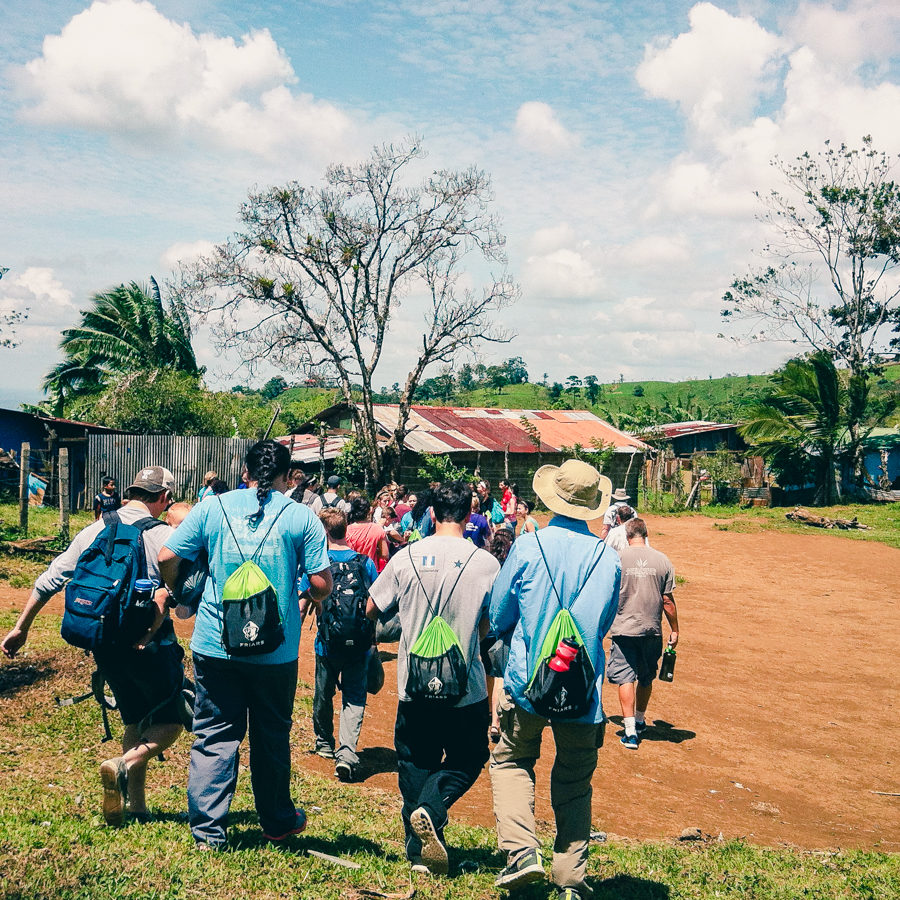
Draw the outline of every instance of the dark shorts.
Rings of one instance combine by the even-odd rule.
[[[662,653],[662,635],[649,635],[647,636],[620,636],[612,638],[611,649],[607,665],[607,678],[610,683],[618,685],[636,682],[645,687],[652,683],[657,673],[658,663]]]
[[[153,644],[141,651],[130,649],[95,651],[95,659],[115,698],[118,711],[125,725],[137,724],[147,719],[146,724],[182,724],[181,704],[181,689],[184,679],[183,657],[185,653],[178,642],[167,644]]]

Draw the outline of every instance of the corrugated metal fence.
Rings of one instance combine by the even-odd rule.
[[[246,452],[255,441],[246,439],[198,436],[194,437],[162,435],[92,434],[88,438],[88,447],[85,477],[86,487],[83,504],[89,507],[92,498],[99,491],[102,477],[110,475],[117,479],[120,491],[127,487],[141,468],[148,465],[160,465],[170,469],[174,474],[176,483],[175,499],[194,500],[205,473],[212,470],[233,489],[238,484]]]

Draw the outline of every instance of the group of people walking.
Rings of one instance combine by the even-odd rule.
[[[628,544],[620,553],[592,533],[587,524],[608,512],[612,485],[591,466],[575,459],[537,470],[533,491],[553,516],[540,530],[514,485],[501,483],[502,499],[495,502],[488,483],[446,482],[412,498],[399,486],[371,506],[363,497],[340,498],[337,483],[312,498],[281,443],[261,440],[246,455],[246,490],[215,494],[192,507],[180,523],[145,527],[171,506],[175,480],[164,467],[147,466],[126,491],[127,504],[84,529],[38,581],[16,625],[1,643],[10,658],[24,645],[36,614],[70,577],[78,585],[86,551],[103,543],[121,522],[142,524],[144,573],[155,582],[147,631],[127,645],[94,649],[98,665],[114,692],[126,727],[122,754],[100,765],[104,816],[109,824],[148,817],[143,785],[148,761],[175,741],[183,728],[182,657],[168,611],[196,611],[191,646],[195,686],[187,795],[190,829],[200,851],[224,850],[228,842],[228,812],[236,788],[240,745],[249,732],[251,782],[264,839],[277,844],[304,830],[307,816],[292,800],[290,740],[302,622],[316,615],[314,713],[315,751],[335,761],[335,775],[350,782],[359,775],[357,748],[376,651],[376,627],[399,624],[395,742],[406,854],[414,871],[446,874],[450,868],[444,833],[450,807],[474,784],[488,759],[499,843],[507,858],[496,884],[509,891],[545,877],[534,813],[535,769],[544,730],[553,730],[556,748],[549,793],[556,822],[551,877],[562,900],[579,900],[590,893],[585,880],[591,820],[591,781],[606,728],[600,693],[605,672],[617,686],[624,716],[623,745],[637,748],[662,646],[661,618],[664,611],[678,641],[671,563],[646,545],[647,526],[633,514],[623,524]],[[198,597],[190,607],[185,584],[202,571]],[[79,589],[67,590],[66,616],[78,614]],[[341,690],[340,726],[335,741],[332,705],[336,690]],[[607,632],[614,636],[608,669],[603,644]],[[383,539],[353,525],[377,525]],[[503,687],[489,696],[490,676]],[[503,533],[502,552],[488,552]]]

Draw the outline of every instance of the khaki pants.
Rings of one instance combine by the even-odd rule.
[[[584,882],[591,825],[592,776],[597,764],[597,747],[602,745],[604,724],[552,722],[519,708],[504,692],[499,703],[501,737],[492,754],[490,770],[499,847],[508,853],[510,861],[523,851],[541,846],[536,834],[534,811],[535,789],[535,764],[540,755],[542,732],[550,724],[556,745],[556,753],[551,775],[551,800],[556,826],[551,880],[559,887],[580,887]]]

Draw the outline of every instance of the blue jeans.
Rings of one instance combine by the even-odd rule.
[[[191,830],[195,841],[223,845],[227,838],[227,817],[237,783],[240,746],[249,726],[251,784],[260,825],[265,834],[280,835],[294,828],[296,812],[290,793],[290,734],[297,681],[297,661],[267,666],[233,660],[223,660],[195,654],[193,658],[196,692],[193,729],[196,739],[191,748],[188,785],[188,808]]]
[[[316,654],[315,685],[313,708],[313,723],[317,750],[328,748],[335,752],[335,761],[345,763],[354,768],[359,764],[357,749],[367,698],[367,676],[368,654],[343,659],[320,656]],[[339,745],[335,751],[333,715],[333,697],[339,682],[341,693],[341,706],[339,733]],[[378,652],[376,648],[369,652]]]

